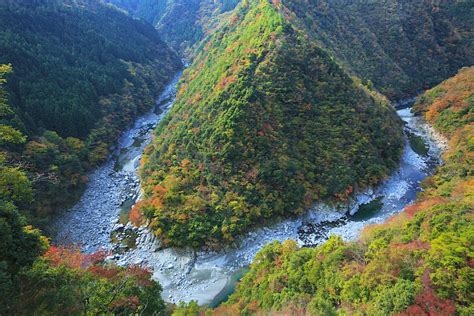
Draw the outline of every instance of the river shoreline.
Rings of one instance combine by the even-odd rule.
[[[106,163],[96,169],[88,175],[89,180],[86,188],[81,198],[73,207],[57,216],[52,223],[50,229],[53,243],[61,245],[79,245],[83,251],[89,253],[102,249],[113,252],[115,246],[111,241],[111,233],[121,226],[120,215],[123,204],[129,201],[135,201],[139,196],[140,192],[139,179],[137,175],[137,169],[142,152],[151,139],[151,135],[158,123],[170,109],[173,104],[176,93],[176,86],[181,76],[180,71],[166,87],[158,99],[155,106],[144,115],[138,118],[130,128],[124,131],[116,143],[113,153]]]
[[[170,303],[195,300],[201,305],[208,304],[214,305],[219,304],[214,299],[233,286],[237,279],[233,277],[243,268],[249,265],[258,251],[266,244],[273,241],[296,240],[300,246],[315,246],[325,241],[333,234],[342,236],[346,240],[353,240],[357,238],[361,230],[369,224],[382,223],[389,217],[399,212],[414,201],[421,181],[432,173],[440,162],[440,157],[443,147],[437,136],[420,118],[414,117],[409,108],[396,111],[406,124],[405,129],[423,138],[428,144],[429,150],[426,156],[422,156],[413,151],[407,138],[399,169],[395,172],[377,188],[367,190],[358,194],[351,205],[347,208],[338,209],[323,203],[318,203],[301,217],[282,220],[269,226],[258,228],[244,235],[237,246],[217,252],[195,252],[191,249],[161,249],[160,243],[145,228],[141,228],[137,248],[125,253],[117,258],[118,264],[125,265],[137,262],[153,270],[153,277],[161,283],[164,289],[163,298]],[[365,220],[353,220],[347,213],[354,214],[360,205],[369,203],[380,198],[383,205],[377,213]]]
[[[137,168],[144,148],[150,141],[152,132],[158,123],[173,105],[179,73],[157,100],[157,107],[138,119],[132,128],[126,131],[118,141],[114,157],[90,174],[88,187],[79,202],[54,223],[57,233],[52,242],[63,245],[79,244],[86,253],[102,249],[110,251],[109,259],[121,265],[137,264],[149,268],[155,280],[159,281],[163,288],[163,298],[170,303],[195,300],[200,304],[216,305],[230,293],[238,280],[238,274],[249,265],[258,251],[266,244],[273,241],[296,240],[300,246],[314,246],[323,242],[334,233],[349,241],[357,238],[361,229],[370,224],[382,222],[414,201],[421,181],[432,173],[439,163],[444,141],[424,122],[410,113],[409,102],[396,111],[405,123],[405,132],[415,135],[427,143],[426,156],[413,151],[407,138],[399,168],[377,188],[366,190],[356,195],[351,204],[343,208],[338,208],[322,203],[317,203],[304,214],[298,217],[280,220],[266,226],[257,228],[242,236],[238,244],[218,252],[203,251],[197,252],[191,249],[162,249],[159,241],[144,227],[137,228],[126,222],[126,210],[139,198],[140,190]],[[375,201],[381,205],[369,212],[367,218],[350,217],[361,207]]]

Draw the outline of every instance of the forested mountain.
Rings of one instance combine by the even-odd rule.
[[[180,60],[160,39],[153,27],[132,19],[114,9],[108,8],[97,1],[4,1],[0,2],[0,161],[0,315],[71,315],[152,313],[161,316],[165,309],[159,284],[150,279],[150,273],[138,267],[123,268],[115,266],[106,260],[107,252],[83,255],[78,248],[63,249],[50,246],[47,238],[28,223],[43,224],[51,213],[62,210],[79,192],[87,180],[85,173],[107,157],[109,147],[119,134],[135,117],[155,104],[155,98],[181,66]]]
[[[152,103],[150,96],[160,90],[179,66],[179,60],[169,50],[150,26],[128,18],[118,11],[100,6],[93,10],[60,8],[58,12],[37,5],[37,7],[17,8],[3,7],[0,14],[2,25],[0,47],[0,63],[11,63],[14,67],[14,72],[10,77],[8,86],[12,103],[22,127],[26,132],[36,133],[41,129],[53,130],[63,137],[86,137],[92,129],[98,126],[98,121],[108,115],[114,115],[114,104],[99,104],[100,98],[106,96],[123,95],[126,90],[136,100],[120,110],[130,112],[121,114],[113,124],[124,125],[128,116],[132,116]],[[34,80],[41,76],[42,81]],[[124,100],[115,100],[120,104]]]
[[[393,0],[369,1],[321,0],[282,0],[287,18],[301,27],[307,29],[308,33],[356,75],[366,80],[371,80],[377,89],[390,98],[410,97],[420,91],[428,88],[455,74],[460,67],[474,64],[474,1],[415,1]]]
[[[267,246],[257,255],[251,268],[227,303],[214,312],[218,315],[226,314],[238,315],[265,314],[269,313],[327,315],[358,313],[372,315],[470,315],[474,314],[473,297],[474,289],[472,264],[474,247],[473,201],[474,183],[474,128],[472,115],[474,110],[474,67],[463,69],[455,76],[419,97],[415,109],[449,139],[449,148],[444,155],[445,164],[439,168],[436,174],[423,183],[424,190],[415,203],[384,224],[368,227],[357,242],[344,242],[338,237],[334,237],[320,247],[299,249],[294,242],[289,241],[282,244],[275,242]]]
[[[394,0],[372,1],[316,0],[283,0],[278,2],[287,19],[300,28],[305,29],[307,33],[340,62],[353,74],[361,78],[366,82],[371,81],[378,90],[390,98],[399,99],[413,96],[420,91],[428,88],[451,76],[461,67],[474,64],[474,3],[470,1],[410,1]],[[110,1],[155,25],[164,39],[180,52],[192,46],[215,28],[218,21],[223,20],[218,14],[232,9],[241,1],[235,0],[224,1],[194,0],[151,1],[147,0],[112,0]],[[188,50],[187,55],[194,55]]]
[[[155,103],[154,99],[181,66],[180,60],[159,37],[153,27],[133,19],[114,9],[106,7],[98,2],[82,1],[24,1],[10,5],[2,4],[0,11],[0,64],[11,64],[14,70],[8,77],[7,89],[12,111],[4,121],[22,131],[29,138],[26,144],[6,147],[10,159],[25,167],[34,181],[35,197],[31,205],[32,219],[46,219],[53,212],[61,209],[79,194],[86,181],[85,172],[107,157],[109,147],[123,129],[139,114],[150,108]]]
[[[382,0],[362,1],[332,0],[0,0],[0,315],[165,315],[175,310],[176,314],[257,315],[261,314],[474,315],[474,231],[473,220],[474,164],[474,2],[461,0],[425,1]],[[405,140],[401,123],[388,99],[400,100],[441,82],[466,65],[457,75],[420,95],[413,109],[450,141],[438,171],[424,182],[416,202],[384,224],[367,227],[358,240],[349,243],[336,236],[315,248],[301,248],[293,241],[271,243],[261,250],[231,297],[217,309],[200,308],[194,303],[177,308],[163,302],[161,286],[152,279],[152,272],[137,266],[119,267],[113,262],[149,264],[142,251],[156,251],[155,235],[161,240],[160,247],[194,247],[194,258],[183,256],[158,267],[153,274],[168,273],[186,261],[194,268],[202,249],[205,256],[239,241],[242,234],[256,226],[303,213],[318,200],[346,210],[355,193],[378,184],[397,167]],[[135,236],[125,236],[127,247],[137,246],[138,257],[125,258],[131,249],[107,243],[114,252],[83,253],[78,246],[57,247],[39,230],[48,227],[51,218],[78,200],[88,181],[87,174],[109,157],[111,147],[124,128],[157,103],[155,98],[182,67],[181,55],[192,63],[183,73],[173,107],[159,124],[143,156],[140,172],[142,197],[128,214],[135,225],[146,225],[153,232],[97,217],[111,229]],[[124,213],[129,201],[135,201],[139,188],[121,173],[105,169],[104,177],[116,177],[133,193],[111,194]],[[191,270],[184,270],[175,283],[181,297],[188,298],[191,282],[183,282]],[[79,224],[98,224],[85,215]],[[173,89],[162,104],[172,104]],[[115,187],[101,179],[104,188]],[[248,259],[253,250],[242,255]]]
[[[0,155],[0,315],[58,315],[119,314],[148,313],[163,316],[165,308],[164,303],[160,296],[161,286],[150,279],[150,273],[138,267],[124,268],[115,266],[105,261],[107,253],[103,252],[87,255],[81,253],[79,248],[63,249],[50,246],[47,238],[41,235],[40,231],[28,225],[22,211],[31,203],[34,196],[31,182],[22,166],[10,160],[9,153],[2,149]],[[5,87],[7,74],[11,72],[11,65],[0,65],[0,118],[4,120],[15,113],[8,103]],[[23,144],[27,139],[21,132],[10,125],[2,122],[0,126],[0,143],[2,147]]]
[[[201,40],[214,29],[220,20],[219,16],[224,13],[234,9],[239,0],[108,0],[106,1],[126,10],[135,17],[143,19],[155,26],[162,37],[166,42],[178,52],[185,55],[192,55],[190,48]]]
[[[150,223],[151,228],[169,245],[177,246],[192,245],[196,247],[206,244],[216,246],[221,240],[234,241],[242,232],[261,220],[300,213],[316,200],[327,199],[345,202],[352,192],[375,184],[397,166],[403,143],[400,122],[389,103],[382,97],[346,74],[342,68],[324,51],[306,39],[305,34],[294,28],[280,15],[278,5],[262,0],[253,0],[241,5],[221,28],[212,35],[183,77],[176,103],[170,113],[159,125],[153,144],[146,150],[141,171],[145,199],[136,207]]]

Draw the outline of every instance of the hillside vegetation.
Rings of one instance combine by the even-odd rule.
[[[105,261],[107,253],[103,252],[90,255],[81,254],[79,248],[63,249],[50,246],[46,237],[42,236],[40,231],[28,225],[26,219],[22,214],[32,201],[33,195],[32,184],[24,170],[10,161],[6,152],[0,151],[0,315],[62,315],[123,314],[146,313],[157,315],[164,315],[164,303],[160,297],[161,287],[155,282],[150,280],[150,273],[138,267],[120,268]],[[0,126],[0,145],[5,146],[21,145],[27,138],[17,129],[2,122]],[[13,110],[8,103],[5,88],[6,81],[5,77],[11,70],[10,66],[0,64],[0,118],[4,119],[13,114]]]
[[[136,220],[138,211],[167,245],[199,247],[203,245],[217,246],[222,241],[233,241],[244,231],[262,220],[301,213],[315,201],[325,199],[346,202],[352,192],[377,183],[396,167],[403,143],[400,122],[388,102],[347,75],[327,53],[306,40],[305,36],[285,21],[275,6],[267,1],[254,0],[240,6],[221,29],[212,35],[183,77],[176,102],[172,110],[158,126],[153,144],[147,149],[142,160],[141,176],[145,197],[131,213]]]
[[[474,65],[474,1],[415,1],[393,0],[366,1],[322,0],[283,0],[287,17],[294,23],[305,29],[324,47],[356,75],[366,80],[371,80],[377,89],[390,98],[410,97],[422,90],[429,88],[455,74],[460,67]]]
[[[291,24],[306,31],[309,36],[338,60],[350,73],[359,77],[367,84],[373,84],[378,90],[391,99],[400,99],[410,97],[432,86],[453,75],[460,67],[472,65],[474,61],[474,3],[470,1],[414,1],[392,0],[364,1],[326,0],[283,0],[273,2],[277,4]],[[200,41],[215,30],[221,21],[225,19],[241,0],[166,0],[161,1],[141,0],[109,0],[109,1],[156,26],[163,38],[179,52],[189,57],[195,56],[201,48]]]
[[[100,5],[64,5],[55,1],[46,1],[41,4],[29,3],[12,6],[1,5],[0,12],[2,27],[0,31],[0,64],[12,64],[13,70],[8,76],[7,89],[12,111],[1,120],[17,128],[28,137],[28,143],[1,147],[9,153],[9,159],[27,170],[34,183],[35,197],[31,206],[32,219],[46,220],[51,213],[64,207],[79,195],[87,179],[84,174],[107,157],[109,148],[124,127],[131,123],[134,118],[156,104],[154,100],[181,65],[180,60],[160,39],[153,27],[132,19],[117,11]]]
[[[473,122],[474,100],[474,67],[463,69],[455,76],[419,97],[415,109],[449,139],[449,148],[444,154],[444,163],[435,174],[423,183],[424,190],[413,205],[407,207],[404,212],[390,219],[387,223],[368,227],[356,242],[344,242],[338,237],[333,237],[323,245],[309,249],[299,249],[293,240],[282,243],[275,242],[265,247],[256,257],[250,269],[226,304],[216,310],[216,314],[246,314],[277,312],[291,314],[322,314],[327,315],[360,313],[372,315],[453,315],[473,315],[474,273],[473,269],[474,239],[473,211],[474,207],[474,126]]]

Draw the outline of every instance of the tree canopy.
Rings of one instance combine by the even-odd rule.
[[[0,110],[0,135],[11,144],[1,143],[11,160],[23,165],[33,181],[35,196],[28,211],[30,222],[43,226],[53,213],[65,208],[79,197],[87,181],[86,173],[107,158],[109,149],[120,133],[136,117],[155,105],[155,99],[181,66],[180,60],[159,37],[153,27],[129,17],[115,9],[98,3],[47,1],[25,3],[14,6],[1,3],[0,18],[3,27],[0,31],[0,64],[4,63],[3,68],[12,66],[13,70],[8,75],[8,84],[0,97],[3,101]],[[7,99],[11,105],[7,108],[2,105]],[[27,143],[21,134],[29,136]]]
[[[146,149],[142,162],[141,174],[145,198],[137,207],[154,230],[168,245],[181,246],[217,245],[222,240],[233,241],[245,230],[261,220],[301,213],[316,200],[327,199],[345,202],[352,192],[377,183],[396,167],[403,143],[400,123],[391,106],[385,99],[350,76],[322,49],[305,39],[305,35],[286,22],[275,6],[267,1],[249,1],[237,9],[222,28],[212,35],[192,64],[184,73],[174,107],[158,126],[153,144]]]
[[[318,314],[327,315],[361,313],[371,315],[389,314],[406,315],[471,315],[474,310],[473,304],[474,276],[473,265],[474,225],[472,219],[474,207],[473,193],[474,189],[473,149],[474,131],[471,117],[474,106],[474,67],[463,69],[455,76],[423,94],[418,99],[415,109],[449,139],[449,148],[444,154],[444,163],[433,176],[424,181],[422,192],[415,203],[385,223],[368,227],[356,242],[344,242],[338,237],[333,237],[327,242],[313,249],[299,249],[295,242],[272,243],[259,252],[251,266],[250,272],[244,276],[236,291],[225,305],[215,311],[218,315],[223,313],[248,315],[257,313]]]

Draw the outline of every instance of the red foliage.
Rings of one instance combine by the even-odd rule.
[[[96,265],[89,268],[88,271],[100,278],[104,278],[110,280],[114,280],[120,272],[121,271],[117,268],[111,267],[106,267],[98,265]]]
[[[151,272],[148,270],[139,266],[129,266],[126,271],[127,275],[134,278],[136,282],[137,285],[145,287],[151,286],[153,283],[151,280]]]
[[[346,194],[348,195],[351,195],[353,192],[353,188],[350,184],[346,190]]]
[[[219,88],[223,90],[224,88],[230,84],[234,83],[237,79],[235,76],[228,76],[230,77],[225,77],[221,78],[221,80],[219,84]]]
[[[415,240],[408,243],[397,243],[393,244],[394,249],[395,248],[407,250],[410,252],[412,252],[418,250],[427,250],[430,248],[430,244],[428,243],[423,242],[419,240]]]
[[[258,176],[259,172],[259,170],[255,167],[252,168],[252,169],[247,172],[245,176],[247,180],[252,182],[256,180]]]
[[[405,211],[405,213],[409,219],[413,217],[414,215],[420,211],[427,209],[435,205],[443,204],[442,203],[446,201],[442,198],[438,197],[433,197],[435,198],[431,198],[418,202],[417,203],[406,207],[404,211]]]
[[[421,293],[416,296],[415,300],[415,304],[411,305],[403,312],[397,315],[418,316],[418,315],[441,316],[454,315],[456,310],[455,306],[454,301],[447,299],[445,300],[438,297],[435,292],[431,285],[431,281],[427,270],[423,276],[423,289]]]
[[[136,296],[132,296],[128,297],[123,297],[116,300],[111,303],[112,310],[113,309],[121,309],[123,308],[131,310],[137,310],[140,305],[140,301],[138,297]]]
[[[234,26],[239,19],[240,18],[236,15],[234,15],[231,20],[230,25],[233,26]]]
[[[406,207],[405,210],[404,210],[408,218],[412,218],[420,209],[417,204],[413,204]]]
[[[468,262],[468,266],[471,268],[474,268],[474,258],[469,258]]]

